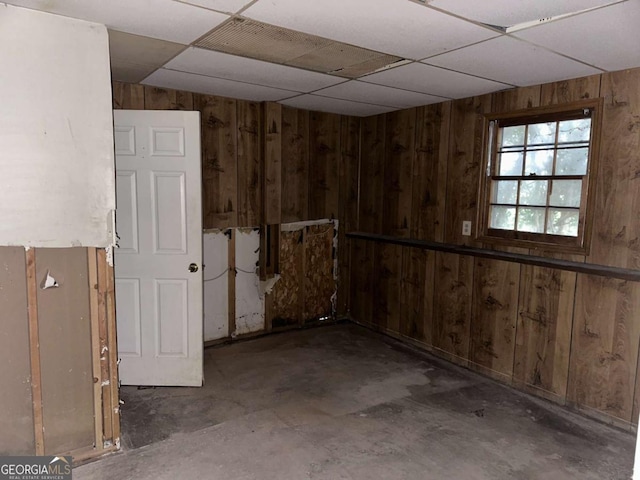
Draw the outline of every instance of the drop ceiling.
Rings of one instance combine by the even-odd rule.
[[[109,28],[113,80],[258,101],[275,101],[290,106],[360,116],[365,116],[507,89],[640,66],[640,0],[348,0],[8,0],[10,4],[104,24]]]

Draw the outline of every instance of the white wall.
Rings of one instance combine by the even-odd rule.
[[[112,244],[112,212],[115,207],[113,135],[110,72],[107,31],[105,26],[0,4],[0,90],[3,99],[0,108],[0,169],[2,176],[0,187],[0,245],[17,245],[51,247],[80,246],[104,247]]]

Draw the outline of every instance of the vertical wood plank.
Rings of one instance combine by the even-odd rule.
[[[402,269],[400,299],[401,310],[400,319],[400,333],[419,341],[426,343],[428,334],[430,330],[430,319],[432,311],[433,293],[433,264],[434,252],[414,248],[402,247]]]
[[[415,158],[413,167],[411,237],[419,239],[444,242],[444,234],[447,167],[447,157],[449,146],[449,128],[451,109],[451,101],[417,108]]]
[[[236,226],[238,222],[237,197],[237,132],[236,101],[220,97],[204,95],[196,95],[194,99],[198,109],[201,113],[202,133],[201,139],[202,151],[203,215],[203,228],[226,228]]]
[[[372,320],[373,324],[382,329],[396,333],[400,332],[400,283],[402,264],[402,247],[395,245],[375,243],[373,248],[374,254],[373,285],[373,303]]]
[[[541,86],[541,105],[550,105],[578,101],[583,99],[598,98],[600,90],[601,74],[585,77],[549,83]]]
[[[176,90],[150,86],[144,86],[144,105],[147,110],[193,110],[193,93],[181,91]]]
[[[106,270],[106,312],[107,324],[108,346],[107,356],[109,364],[109,390],[111,397],[111,417],[112,443],[119,447],[120,443],[120,415],[119,400],[118,377],[118,354],[116,328],[115,299],[115,274],[114,267],[107,262],[107,255],[105,250],[101,249],[98,251],[99,257],[98,267],[104,266]]]
[[[112,82],[113,108],[116,109],[124,109],[143,110],[145,109],[144,86],[136,84],[129,84],[118,82]]]
[[[31,248],[26,251],[27,291],[28,312],[29,324],[29,336],[31,367],[31,382],[33,409],[34,430],[35,440],[35,455],[44,455],[45,451],[44,436],[43,408],[42,395],[42,379],[40,351],[37,294],[36,261],[35,249]]]
[[[383,219],[382,225],[384,234],[404,237],[408,237],[410,233],[410,228],[412,196],[413,163],[415,151],[416,108],[387,113],[386,118],[387,123],[386,130],[387,138],[385,144],[384,189],[382,215]]]
[[[345,236],[346,232],[357,229],[358,199],[358,180],[360,156],[360,121],[358,117],[343,116],[341,123],[341,151],[339,171],[338,260],[338,287],[337,314],[341,316],[346,315],[349,309],[350,260],[349,255],[350,251],[349,242]]]
[[[269,224],[281,224],[281,186],[282,164],[281,160],[282,150],[282,105],[271,102],[268,102],[264,104],[264,130],[265,128],[264,145],[264,223]]]
[[[374,243],[361,240],[354,240],[350,242],[351,258],[350,297],[350,317],[356,321],[363,324],[372,325],[373,289],[374,255]]]
[[[102,377],[101,373],[99,324],[98,287],[97,258],[96,247],[89,247],[87,250],[89,290],[91,346],[94,399],[94,422],[95,448],[102,450],[104,445],[103,431],[102,390]]]
[[[260,103],[252,102],[237,100],[237,120],[238,136],[237,140],[238,198],[238,227],[254,227],[260,224],[262,193],[260,146]]]
[[[640,322],[636,321],[640,305],[640,284],[578,274],[569,379],[568,400],[580,406],[594,409],[625,421],[632,421],[633,401],[640,335]],[[637,213],[640,209],[637,175],[640,168],[640,92],[637,87],[640,82],[640,69],[602,74],[601,93],[604,98],[604,105],[599,170],[594,214],[595,218],[589,262],[636,269],[640,268],[640,251],[637,247],[640,230]]]
[[[358,214],[360,231],[371,233],[382,233],[382,215],[379,213],[383,211],[384,176],[386,129],[386,115],[380,115],[362,118],[360,182],[359,210]]]
[[[317,112],[310,112],[310,148],[309,171],[309,219],[316,219],[327,218],[332,219],[338,217],[339,187],[338,173],[339,169],[340,145],[340,132],[341,116],[336,114]]]
[[[235,246],[236,242],[235,238],[236,234],[236,230],[232,228],[227,231],[229,232],[228,239],[228,319],[228,336],[230,337],[236,333],[236,324],[235,320],[236,316],[236,278],[237,274],[236,267],[236,250]]]
[[[309,182],[309,111],[283,106],[282,111],[282,183],[281,187],[282,203],[282,222],[285,223],[308,220]]]
[[[109,360],[111,351],[114,347],[109,342],[109,331],[108,298],[109,294],[108,283],[109,267],[106,262],[106,253],[103,249],[96,250],[96,276],[98,295],[98,327],[99,344],[98,351],[100,359],[100,382],[102,386],[102,401],[103,431],[104,439],[113,441],[114,438],[112,417],[114,406],[111,393],[112,389],[117,389],[117,383],[112,383],[110,372],[111,367]]]

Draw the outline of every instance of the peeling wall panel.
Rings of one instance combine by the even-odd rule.
[[[0,455],[32,455],[35,451],[31,387],[30,382],[31,374],[30,370],[29,341],[27,306],[25,253],[22,247],[0,247],[0,312],[2,312],[2,320],[0,330],[0,350],[2,357],[0,364],[0,432]]]
[[[36,277],[38,284],[37,301],[41,359],[45,454],[49,455],[92,446],[94,442],[93,379],[92,370],[91,335],[87,249],[70,248],[66,249],[36,249]],[[49,273],[58,287],[42,289],[43,281]]]
[[[236,298],[235,302],[236,312],[235,320],[236,329],[232,336],[242,335],[263,330],[265,326],[265,304],[264,297],[261,293],[260,282],[257,267],[259,260],[259,252],[260,238],[258,230],[248,229],[237,229],[235,233],[236,265],[237,272],[236,279]]]
[[[228,238],[223,231],[205,233],[203,237],[204,290],[204,342],[227,337],[229,333],[229,309],[228,280],[229,276],[227,272],[228,266]]]

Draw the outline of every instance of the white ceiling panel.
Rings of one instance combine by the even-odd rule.
[[[169,0],[61,0],[56,1],[46,0],[7,0],[11,4],[103,24],[112,29],[129,33],[185,44],[189,44],[228,18],[227,15]]]
[[[510,85],[492,81],[420,63],[415,63],[395,68],[364,77],[360,80],[368,82],[450,98],[460,98],[477,95],[510,88]]]
[[[200,93],[247,100],[258,101],[276,101],[296,95],[298,93],[285,90],[238,82],[182,72],[164,69],[159,69],[140,83],[159,87],[185,90]]]
[[[251,3],[251,0],[173,0],[179,2],[203,7],[221,12],[231,13],[235,13],[242,9],[247,4]]]
[[[514,35],[609,71],[640,66],[640,2],[635,0],[622,3],[524,30]],[[581,31],[585,34],[575,34]]]
[[[525,1],[503,0],[431,0],[428,5],[442,9],[472,20],[496,26],[509,27],[519,24],[580,11],[591,8],[612,3],[612,0],[547,0]]]
[[[447,100],[446,98],[379,85],[357,81],[350,81],[345,83],[314,92],[315,95],[324,96],[341,99],[382,105],[399,108],[405,108],[441,102]]]
[[[504,36],[426,60],[430,64],[519,86],[525,86],[555,81],[601,73],[599,70],[540,48],[517,39]]]
[[[436,11],[407,0],[321,0],[260,0],[243,12],[244,16],[276,25],[407,58],[420,59],[496,36],[496,32]]]
[[[360,116],[369,116],[384,113],[395,110],[395,108],[343,100],[318,96],[310,94],[306,94],[279,102],[281,104],[296,108],[334,113],[345,115]]]
[[[343,78],[257,60],[198,48],[189,48],[166,64],[165,68],[215,77],[234,80],[300,92],[308,92],[343,82]]]

